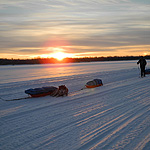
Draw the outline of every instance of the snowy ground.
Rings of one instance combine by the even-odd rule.
[[[133,68],[134,69],[127,69],[116,71],[109,71],[98,73],[100,72],[88,74],[57,78],[53,82],[49,79],[43,79],[10,83],[0,85],[0,97],[7,99],[22,97],[26,96],[23,91],[29,88],[47,86],[50,84],[54,86],[65,84],[69,89],[69,96],[56,98],[48,96],[40,98],[34,98],[17,101],[4,101],[0,100],[0,117],[1,115],[0,124],[0,149],[3,150],[79,150],[121,150],[121,149],[128,150],[150,150],[150,75],[143,78],[139,78],[138,70]],[[88,89],[80,90],[87,81],[94,79],[95,78],[99,78],[103,80],[104,86],[93,89]]]

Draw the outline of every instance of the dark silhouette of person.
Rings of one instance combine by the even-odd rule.
[[[145,77],[145,67],[147,63],[144,57],[142,55],[137,63],[138,64],[140,64],[141,73],[141,77]]]

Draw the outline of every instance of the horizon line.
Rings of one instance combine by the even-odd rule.
[[[141,55],[136,56],[138,55],[134,56],[135,55],[120,56],[113,56],[109,55],[111,56],[91,56],[77,57],[65,57],[64,59],[68,58],[69,59],[75,59],[90,58],[104,58],[115,57],[119,57],[117,58],[122,57],[141,57],[141,56],[145,57],[149,57],[150,55],[143,55],[145,56]],[[57,58],[51,57],[43,57],[37,56],[39,57],[27,58],[0,58],[1,59],[16,60],[20,59],[18,60],[23,60],[38,59],[56,59],[57,61]]]

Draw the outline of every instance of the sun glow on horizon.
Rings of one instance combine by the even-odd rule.
[[[72,54],[70,54],[62,52],[58,52],[54,53],[48,56],[55,58],[60,61],[61,61],[65,58],[70,57],[72,57]]]
[[[45,47],[44,50],[45,51],[46,49],[47,53],[46,54],[42,54],[38,57],[45,58],[54,58],[58,60],[58,61],[62,61],[64,58],[68,58],[73,57],[76,55],[72,53],[69,53],[70,49],[68,49],[68,47],[64,49],[65,48],[59,47]]]

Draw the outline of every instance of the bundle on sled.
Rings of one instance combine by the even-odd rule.
[[[50,95],[53,96],[57,96],[55,97],[63,96],[67,96],[68,94],[68,88],[64,85],[62,85],[58,87],[57,90],[56,90]]]
[[[58,88],[53,86],[49,86],[40,88],[36,88],[32,89],[33,88],[25,90],[25,93],[31,96],[32,97],[40,97],[49,95],[52,96],[56,96],[56,97],[60,96],[64,96],[66,95],[67,97],[68,93],[68,88],[64,85],[59,86]]]
[[[145,72],[145,74],[150,74],[150,69],[146,69]]]
[[[93,88],[98,87],[103,85],[102,80],[100,79],[94,79],[94,80],[87,82],[85,86],[87,88]]]

